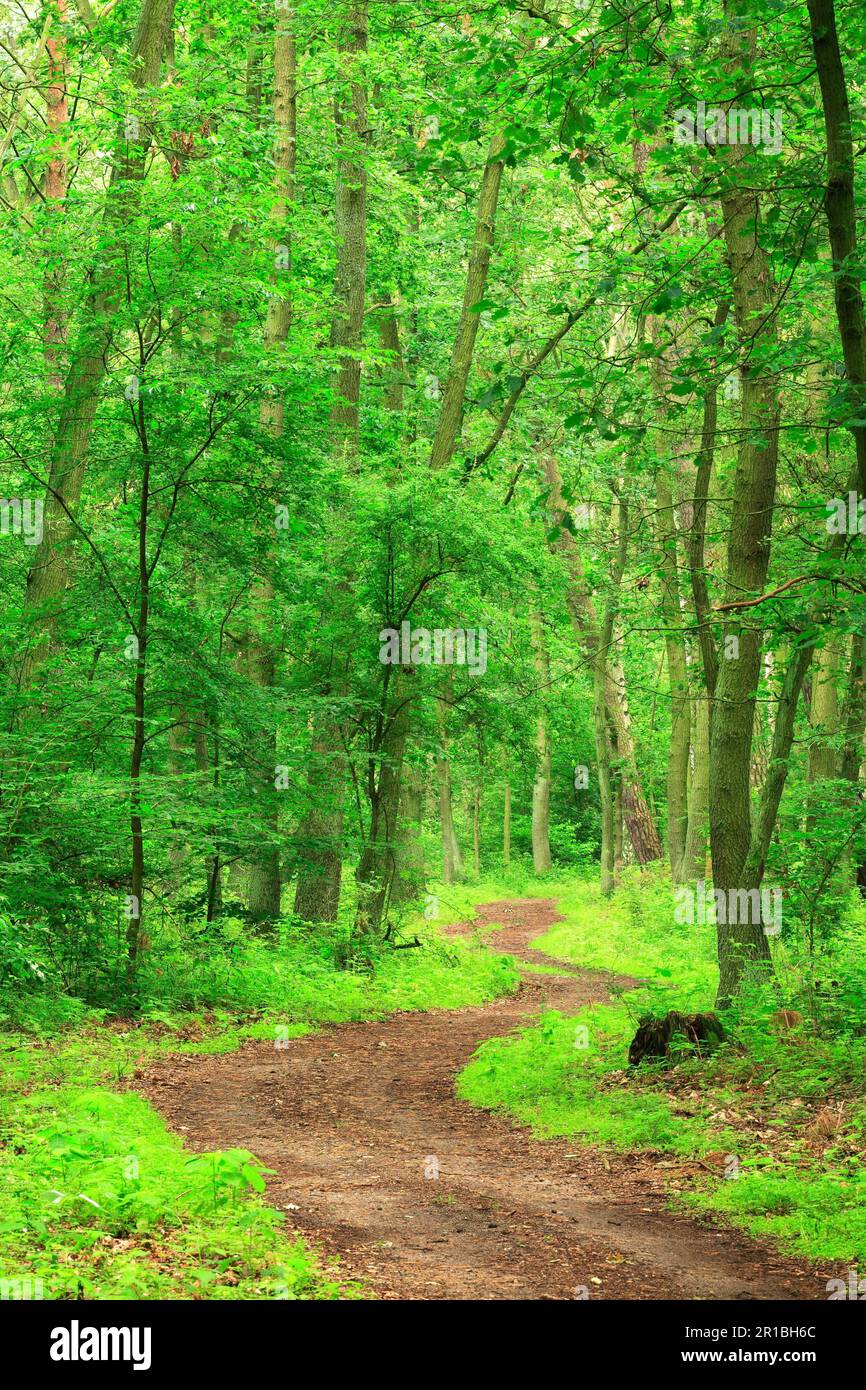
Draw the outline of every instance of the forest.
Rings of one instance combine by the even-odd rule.
[[[0,23],[0,1299],[20,1302],[344,1300],[821,1301],[866,1298],[866,64],[866,10],[854,0],[71,0],[4,0]]]

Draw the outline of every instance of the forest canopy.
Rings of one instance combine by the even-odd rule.
[[[722,898],[782,884],[793,913],[825,916],[862,858],[864,430],[864,333],[854,152],[864,137],[860,74],[843,65],[833,5],[604,4],[599,0],[522,4],[285,4],[10,4],[3,39],[3,366],[1,894],[13,922],[7,967],[33,953],[86,998],[135,1000],[157,942],[229,916],[264,934],[286,913],[308,922],[344,921],[349,956],[386,937],[441,856],[446,882],[473,865],[532,851],[536,868],[598,861],[605,894],[623,863],[668,860],[675,883],[712,880]],[[721,997],[735,993],[744,964],[769,956],[766,923],[720,920]],[[843,42],[859,53],[863,17],[843,7]]]

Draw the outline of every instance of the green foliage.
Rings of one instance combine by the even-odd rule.
[[[349,926],[344,922],[312,933],[307,927],[287,922],[275,936],[251,937],[243,920],[226,915],[211,923],[167,921],[163,930],[155,935],[137,982],[138,1012],[145,1021],[170,1017],[175,1010],[214,1011],[247,1018],[265,1014],[293,1024],[343,1021],[381,1016],[396,1009],[450,1008],[479,1003],[515,988],[518,977],[512,963],[459,939],[444,939],[432,925],[409,912],[400,936],[411,944],[400,950],[401,941],[373,946],[373,955],[363,967],[343,968]],[[11,965],[0,983],[0,1027],[45,1035],[100,1013],[61,989],[56,976],[35,967],[18,931],[7,917],[0,916],[0,950],[6,945]]]
[[[531,1127],[538,1137],[573,1136],[625,1150],[667,1150],[685,1155],[703,1151],[699,1126],[676,1117],[667,1098],[650,1090],[633,1091],[608,1084],[612,1075],[621,1075],[623,1051],[634,1030],[632,1013],[624,1003],[613,1008],[600,1006],[567,1018],[552,1010],[515,1038],[495,1039],[483,1044],[460,1076],[457,1092],[466,1100],[486,1108],[503,1108]]]
[[[596,885],[589,879],[576,880],[557,888],[557,902],[567,921],[555,925],[538,940],[538,947],[551,956],[635,977],[646,984],[640,1000],[652,1011],[664,1011],[675,1007],[689,1013],[710,1007],[717,978],[714,926],[676,924],[672,888],[657,865],[639,874],[634,871],[624,875],[621,889],[608,901],[600,899]]]
[[[0,1279],[29,1282],[46,1299],[90,1298],[331,1299],[357,1296],[357,1290],[320,1266],[305,1248],[285,1234],[282,1214],[261,1202],[265,1172],[252,1156],[241,1150],[190,1156],[146,1101],[137,1095],[70,1086],[61,1089],[38,1090],[14,1101],[5,1113],[0,1151],[0,1182],[5,1195],[0,1232]]]
[[[839,1170],[828,1173],[802,1166],[781,1172],[744,1169],[737,1180],[713,1185],[709,1191],[697,1191],[685,1194],[683,1200],[689,1209],[723,1214],[755,1235],[772,1238],[785,1248],[807,1257],[861,1264],[866,1256],[866,1190],[863,1172]]]
[[[518,976],[509,960],[476,950],[462,941],[444,941],[428,929],[419,928],[420,948],[381,951],[372,968],[342,969],[336,950],[339,938],[329,941],[327,933],[287,936],[279,949],[262,942],[242,943],[226,958],[205,950],[192,957],[182,949],[153,954],[141,986],[150,1006],[229,1009],[241,1013],[263,1010],[295,1022],[336,1022],[383,1015],[395,1009],[447,1008],[482,1002],[515,987]]]

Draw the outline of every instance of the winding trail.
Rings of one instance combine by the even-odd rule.
[[[245,1147],[276,1174],[268,1183],[268,1198],[304,1237],[340,1257],[341,1269],[385,1299],[574,1299],[583,1285],[592,1299],[825,1299],[827,1271],[781,1256],[743,1235],[668,1212],[662,1174],[650,1156],[604,1154],[571,1141],[537,1141],[506,1117],[475,1109],[455,1098],[455,1077],[481,1042],[525,1024],[547,1006],[567,1012],[610,999],[610,987],[634,982],[551,959],[527,944],[560,918],[554,900],[530,899],[487,904],[453,932],[502,923],[494,945],[521,960],[562,968],[562,974],[526,974],[516,995],[458,1011],[398,1014],[384,1021],[337,1025],[276,1050],[271,1042],[247,1042],[238,1052],[214,1056],[174,1056],[161,1060],[136,1084],[194,1150]],[[424,1179],[427,1156],[439,1162],[439,1180]]]

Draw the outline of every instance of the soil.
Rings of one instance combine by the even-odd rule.
[[[525,1025],[545,1007],[572,1013],[636,982],[554,960],[527,944],[560,918],[553,900],[535,899],[488,903],[454,932],[498,925],[491,944],[521,960],[556,968],[557,974],[524,973],[518,993],[481,1006],[452,1011],[396,1014],[384,1021],[336,1025],[276,1049],[272,1042],[251,1041],[231,1054],[160,1059],[136,1084],[194,1151],[243,1147],[276,1173],[268,1182],[268,1199],[306,1240],[338,1258],[342,1276],[360,1280],[373,1295],[386,1300],[651,1299],[826,1299],[826,1279],[836,1271],[786,1257],[738,1232],[669,1210],[670,1156],[610,1153],[569,1140],[540,1141],[506,1115],[479,1110],[455,1097],[455,1078],[481,1042]]]

